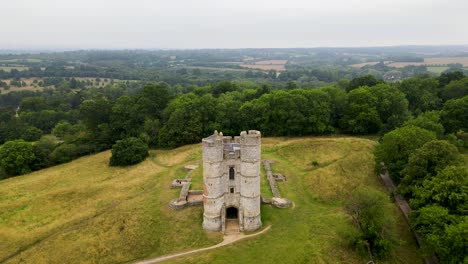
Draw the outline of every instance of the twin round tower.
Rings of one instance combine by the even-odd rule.
[[[261,152],[261,132],[254,130],[250,130],[247,132],[243,131],[240,135],[233,138],[229,136],[224,136],[216,131],[210,136],[202,140],[203,148],[203,170],[204,188],[203,201],[204,205],[203,228],[208,231],[225,231],[227,221],[238,223],[239,231],[252,231],[261,227],[260,199],[260,174]]]

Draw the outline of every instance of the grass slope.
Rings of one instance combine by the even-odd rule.
[[[179,190],[168,188],[172,179],[185,177],[183,165],[201,163],[201,144],[171,150],[154,150],[144,163],[126,168],[112,168],[107,165],[110,152],[105,152],[79,159],[73,162],[0,182],[0,262],[13,263],[120,263],[213,245],[222,241],[220,233],[206,233],[201,229],[202,207],[192,207],[179,211],[168,209],[168,201],[178,196]],[[288,182],[279,183],[280,192],[295,203],[295,208],[279,210],[262,204],[262,220],[265,226],[272,225],[271,230],[261,236],[218,249],[174,260],[174,263],[250,263],[254,260],[258,263],[367,263],[367,258],[358,255],[348,246],[343,236],[350,227],[349,218],[343,211],[341,203],[356,186],[364,185],[383,190],[380,183],[373,173],[373,158],[371,152],[376,142],[368,139],[345,137],[324,137],[291,139],[265,138],[262,145],[263,159],[274,160],[273,171],[287,175]],[[400,238],[403,242],[389,263],[417,263],[421,262],[407,226],[395,206],[395,213],[398,217]],[[192,172],[195,190],[201,187],[202,167]],[[272,197],[263,174],[262,177],[262,196]],[[311,161],[319,161],[320,167],[312,167]]]

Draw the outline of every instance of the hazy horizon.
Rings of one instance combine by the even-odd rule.
[[[302,0],[280,1],[250,1],[202,0],[198,1],[178,0],[171,2],[143,0],[126,1],[122,0],[109,1],[73,0],[64,1],[52,0],[16,0],[2,3],[1,29],[0,50],[29,50],[138,49],[229,49],[252,48],[305,48],[328,47],[350,48],[357,47],[424,46],[468,46],[468,35],[463,28],[468,22],[468,17],[464,13],[468,8],[468,1],[458,0],[432,0],[426,1],[418,0],[406,1],[400,0],[388,1],[352,0],[306,1]]]

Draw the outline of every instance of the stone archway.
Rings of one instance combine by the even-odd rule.
[[[229,220],[238,220],[238,209],[235,207],[230,207],[226,209],[226,219]]]
[[[229,207],[226,209],[225,220],[225,233],[235,233],[239,232],[239,212],[238,208],[234,207]]]

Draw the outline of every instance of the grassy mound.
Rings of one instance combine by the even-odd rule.
[[[174,211],[168,208],[169,201],[178,196],[179,189],[169,189],[172,179],[185,177],[184,165],[201,163],[201,144],[170,150],[154,150],[144,162],[134,166],[123,168],[108,167],[109,151],[79,159],[69,163],[0,182],[0,262],[15,263],[24,261],[30,263],[120,263],[213,245],[223,240],[220,233],[205,233],[201,227],[203,207],[190,207],[180,211]],[[373,173],[373,158],[371,152],[376,143],[372,140],[347,137],[325,137],[292,139],[264,138],[262,147],[263,159],[274,159],[273,172],[284,174],[288,180],[279,184],[281,194],[294,202],[295,207],[288,209],[275,209],[266,205],[262,206],[262,220],[265,226],[272,225],[271,230],[261,236],[222,248],[174,260],[175,263],[249,263],[253,261],[261,263],[362,263],[368,260],[358,255],[347,245],[344,235],[350,227],[349,218],[343,211],[341,203],[354,188],[361,185],[383,190],[380,183]],[[399,218],[399,236],[403,242],[389,263],[417,263],[421,262],[407,226],[395,207],[395,213]],[[202,187],[202,166],[192,172],[194,190]],[[262,196],[272,197],[263,174],[262,177]]]

